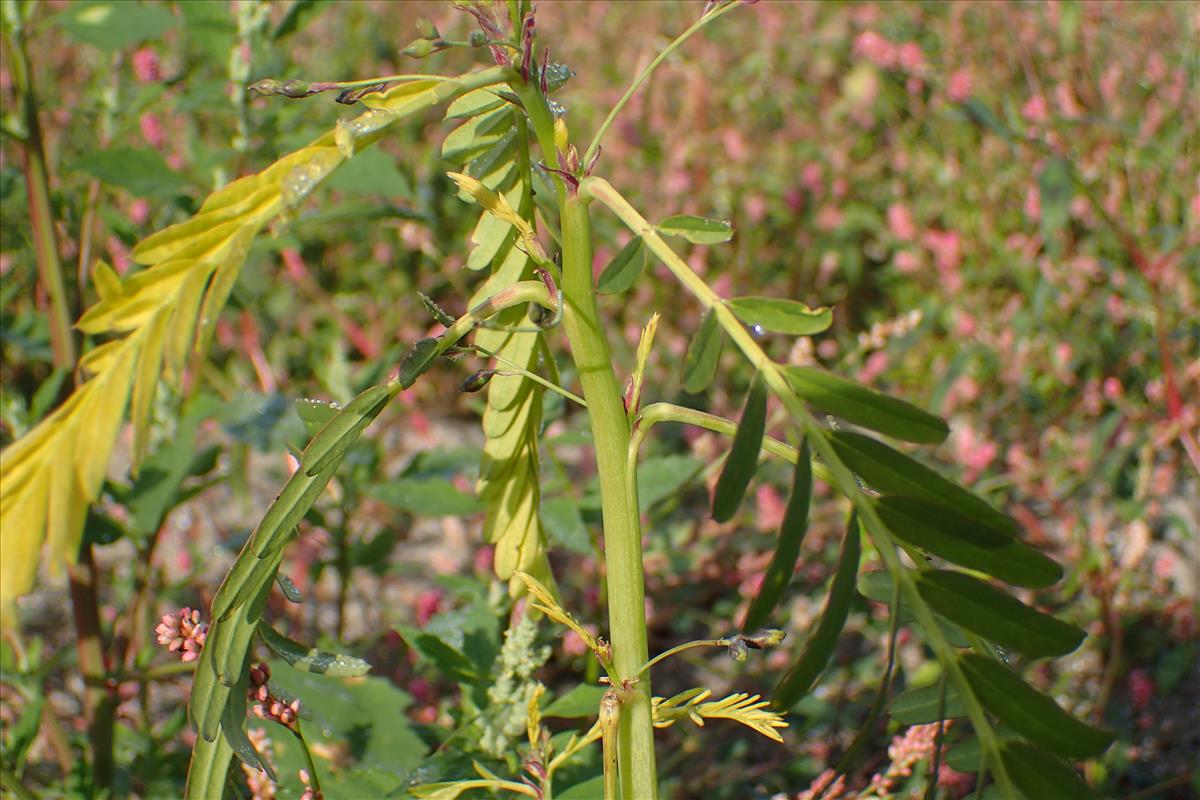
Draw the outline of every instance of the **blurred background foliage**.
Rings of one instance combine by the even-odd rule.
[[[775,357],[823,365],[934,410],[952,421],[941,465],[1018,518],[1029,539],[1067,565],[1065,588],[1041,599],[1092,634],[1076,654],[1034,674],[1071,712],[1117,730],[1120,742],[1085,772],[1105,796],[1196,797],[1200,695],[1197,636],[1200,374],[1200,156],[1196,6],[1185,3],[762,3],[732,13],[669,59],[610,131],[597,169],[652,219],[683,212],[732,220],[732,244],[690,248],[686,258],[725,294],[754,291],[835,307],[834,329]],[[154,673],[153,622],[182,604],[205,608],[231,557],[286,476],[286,449],[304,442],[291,402],[307,397],[344,401],[393,370],[405,348],[435,326],[416,290],[458,314],[481,276],[464,266],[476,210],[456,198],[439,153],[450,126],[432,114],[348,163],[287,223],[257,241],[188,395],[161,397],[152,469],[131,480],[120,452],[86,530],[104,574],[100,608],[117,682],[117,795],[178,795],[190,741],[183,709],[186,680]],[[77,314],[97,299],[90,277],[96,258],[126,272],[137,240],[192,213],[210,191],[301,146],[356,112],[321,96],[302,101],[248,97],[239,86],[263,77],[344,80],[418,71],[457,73],[484,62],[483,52],[457,48],[420,62],[398,55],[424,16],[449,38],[466,39],[472,18],[443,3],[180,2],[41,2],[25,32],[49,166],[58,245]],[[306,524],[283,567],[306,601],[273,607],[278,624],[309,640],[341,639],[376,668],[343,704],[315,700],[330,797],[386,794],[415,767],[430,781],[465,765],[419,766],[419,747],[437,745],[485,696],[506,623],[471,491],[479,453],[478,400],[453,389],[478,363],[438,369],[381,417]],[[707,520],[706,496],[727,443],[712,434],[662,428],[652,439],[642,476],[652,651],[733,628],[768,560],[788,485],[787,469],[768,461],[741,516],[722,526]],[[672,797],[794,796],[841,757],[866,713],[883,667],[886,608],[861,599],[823,686],[796,707],[784,749],[731,729],[662,731],[662,771]],[[20,633],[0,650],[4,769],[36,791],[69,791],[90,781],[69,607],[61,584],[48,581],[21,605]],[[0,80],[5,100],[0,165],[0,445],[22,434],[53,406],[69,376],[54,371],[29,222],[11,53],[6,46]],[[634,74],[702,11],[703,3],[541,3],[537,19],[540,42],[578,74],[558,95],[576,140],[591,135]],[[560,587],[579,618],[601,621],[597,499],[581,414],[548,399],[543,509]],[[731,369],[703,399],[682,392],[678,368],[699,309],[653,267],[629,295],[601,299],[616,357],[630,369],[639,330],[654,310],[664,314],[645,394],[733,416],[750,374]],[[664,695],[697,684],[761,692],[787,664],[817,614],[834,558],[841,510],[820,504],[783,618],[792,646],[742,668],[719,657],[684,658],[655,682]],[[567,637],[538,676],[563,691],[588,673],[582,647]],[[937,674],[916,640],[901,634],[899,688],[927,685]],[[628,238],[613,218],[596,214],[598,271]],[[856,777],[886,770],[895,722],[879,730]],[[296,790],[297,753],[275,740],[284,796]],[[945,766],[941,792],[957,798],[970,786]],[[925,785],[922,769],[895,788]]]

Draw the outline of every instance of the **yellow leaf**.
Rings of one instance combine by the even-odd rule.
[[[152,414],[152,406],[159,381],[167,326],[172,310],[169,305],[163,305],[139,334],[144,339],[137,362],[131,402],[130,416],[134,426],[133,463],[135,473],[147,449],[149,427]]]
[[[94,285],[102,302],[114,299],[122,294],[122,290],[120,278],[113,268],[104,261],[97,261],[92,272]]]
[[[20,494],[7,497],[9,503],[0,503],[0,612],[5,626],[15,626],[16,618],[13,607],[16,598],[32,589],[37,570],[38,554],[45,531],[46,506],[49,473],[42,471],[32,476],[32,480],[22,488]]]

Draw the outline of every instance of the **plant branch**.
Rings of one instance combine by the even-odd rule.
[[[598,177],[588,177],[580,184],[580,195],[601,201],[637,235],[642,236],[647,247],[706,308],[712,310],[725,333],[731,338],[751,364],[760,371],[768,386],[793,416],[831,473],[838,489],[853,503],[894,580],[899,584],[904,600],[911,605],[927,641],[958,690],[1003,794],[1010,797],[1017,792],[1000,758],[999,742],[983,707],[974,693],[955,656],[954,651],[937,625],[932,612],[921,597],[910,571],[904,568],[896,549],[895,538],[881,519],[851,471],[843,463],[821,427],[802,401],[794,392],[780,368],[766,353],[719,296],[664,242],[655,229],[606,181]]]

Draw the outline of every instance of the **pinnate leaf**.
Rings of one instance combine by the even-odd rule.
[[[1054,700],[1039,692],[1005,666],[992,659],[973,653],[959,655],[959,663],[970,685],[985,708],[1003,723],[1033,743],[1054,753],[1071,758],[1085,758],[1098,755],[1106,750],[1113,740],[1113,734],[1084,723],[1062,710]]]
[[[828,329],[832,323],[832,311],[826,307],[812,308],[797,301],[767,297],[749,296],[727,300],[726,304],[741,321],[750,326],[760,326],[766,330],[778,333],[797,335],[814,335]]]
[[[831,658],[846,622],[853,597],[861,552],[860,530],[856,512],[851,514],[835,573],[826,603],[816,630],[806,643],[800,658],[784,676],[775,690],[772,701],[774,707],[781,710],[789,709],[810,692]]]
[[[676,215],[666,219],[654,227],[664,235],[677,236],[695,244],[709,245],[725,242],[732,238],[733,232],[731,224],[727,221],[710,219],[688,215]]]
[[[1060,656],[1076,650],[1086,634],[1076,627],[1027,606],[1015,598],[969,575],[949,570],[925,570],[916,577],[917,588],[929,606],[948,619],[979,635],[1004,647],[1019,651],[1031,657]]]
[[[715,375],[723,344],[723,335],[714,311],[710,309],[703,315],[700,326],[690,341],[685,354],[683,376],[683,389],[690,394],[698,394],[707,387]]]
[[[363,659],[343,654],[325,651],[302,644],[279,632],[267,622],[261,620],[258,624],[258,634],[266,645],[295,669],[335,677],[359,677],[370,671],[371,665]]]
[[[646,258],[643,238],[634,236],[609,263],[598,278],[596,291],[601,294],[615,294],[623,292],[630,288],[641,274],[645,266]]]
[[[716,485],[712,503],[712,517],[718,522],[726,522],[733,517],[757,468],[758,457],[765,431],[767,400],[767,390],[761,374],[756,374],[750,387],[737,431],[732,446]]]
[[[1061,566],[1045,555],[1022,543],[1008,533],[985,525],[953,509],[931,503],[922,499],[887,494],[876,502],[876,510],[887,528],[897,537],[955,564],[985,572],[1013,585],[1034,588],[1044,588],[1058,581],[1062,574]]]
[[[822,410],[853,423],[905,441],[927,444],[939,444],[947,437],[949,429],[943,420],[908,403],[873,391],[854,382],[814,367],[791,366],[783,368],[789,382],[798,395]]]

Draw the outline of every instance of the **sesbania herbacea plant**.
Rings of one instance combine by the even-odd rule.
[[[406,120],[438,107],[453,127],[441,150],[458,197],[481,211],[464,249],[474,288],[459,317],[422,298],[442,332],[415,342],[392,376],[341,406],[304,400],[296,405],[311,437],[290,477],[247,540],[204,615],[187,608],[163,619],[158,640],[196,665],[188,716],[196,735],[186,787],[190,799],[226,796],[234,757],[251,776],[256,796],[275,776],[256,719],[287,729],[304,755],[304,796],[322,797],[320,770],[304,736],[307,698],[275,689],[280,670],[323,675],[331,687],[367,674],[367,661],[303,645],[276,631],[264,613],[276,584],[290,602],[304,601],[278,569],[299,524],[332,479],[357,438],[400,392],[449,359],[471,359],[481,366],[460,388],[487,393],[481,422],[485,442],[476,493],[486,509],[484,537],[495,546],[494,570],[510,591],[485,605],[509,622],[499,652],[484,660],[460,634],[457,648],[416,631],[410,643],[463,689],[458,727],[426,742],[440,766],[392,776],[391,789],[419,797],[454,798],[477,789],[545,799],[564,789],[555,779],[599,749],[595,795],[636,800],[658,796],[654,729],[724,720],[739,723],[784,747],[789,714],[814,688],[830,661],[856,593],[889,606],[892,651],[900,614],[914,621],[940,666],[922,752],[937,751],[952,715],[969,729],[980,786],[993,781],[1002,797],[1086,796],[1090,790],[1067,761],[1099,755],[1112,737],[1075,719],[1018,675],[1026,660],[1062,656],[1078,647],[1084,632],[1022,602],[996,584],[1044,590],[1062,577],[1059,565],[1020,541],[1015,521],[884,440],[934,446],[949,434],[943,419],[816,367],[776,360],[831,325],[833,311],[770,294],[722,297],[677,253],[676,245],[719,245],[735,235],[728,222],[686,215],[651,221],[604,178],[603,138],[627,102],[670,54],[696,32],[749,2],[708,2],[701,16],[638,75],[590,140],[580,139],[555,95],[574,74],[552,57],[529,0],[458,5],[479,24],[465,41],[448,40],[427,22],[403,53],[419,60],[453,48],[472,48],[492,64],[454,77],[421,72],[345,82],[262,79],[248,87],[259,94],[315,104],[331,96],[363,112],[268,168],[218,189],[193,216],[142,241],[131,254],[145,268],[122,278],[105,266],[95,272],[100,299],[77,324],[85,333],[110,337],[78,364],[88,379],[63,406],[4,452],[3,531],[38,531],[63,561],[78,546],[83,509],[100,491],[105,463],[127,408],[133,423],[135,458],[145,455],[149,417],[160,379],[178,384],[193,353],[203,348],[257,233],[291,223],[323,179]],[[793,465],[792,487],[770,564],[745,616],[707,639],[685,642],[652,657],[648,651],[637,473],[640,447],[661,422],[695,426],[733,437],[712,496],[713,519],[733,519],[764,455]],[[586,414],[600,487],[607,624],[578,620],[559,600],[541,514],[540,430],[548,392]],[[738,421],[652,398],[676,392],[644,383],[660,316],[647,318],[632,365],[613,358],[596,295],[623,293],[654,263],[703,308],[684,358],[680,387],[701,395],[714,381],[726,345],[741,357],[731,374],[748,388]],[[847,518],[837,566],[819,620],[802,641],[786,641],[774,618],[801,555],[815,478],[835,489]],[[665,698],[653,694],[652,675],[680,663],[671,657],[700,648],[719,648],[739,663],[762,649],[792,648],[791,665],[773,688],[719,697],[702,685]],[[554,699],[536,677],[549,652],[536,635],[547,624],[579,636],[600,670],[594,682]],[[633,236],[598,277],[593,277],[593,217],[613,217]],[[37,561],[32,555],[4,564],[3,602],[30,589]],[[96,460],[64,473],[58,454],[83,438]],[[864,735],[890,700],[891,657]],[[783,413],[785,440],[767,435],[771,397]],[[556,712],[591,724],[566,733],[545,723]],[[864,550],[875,554],[886,569],[859,576]],[[256,660],[260,643],[284,662],[273,671]],[[861,734],[839,770],[849,769],[865,744]]]

